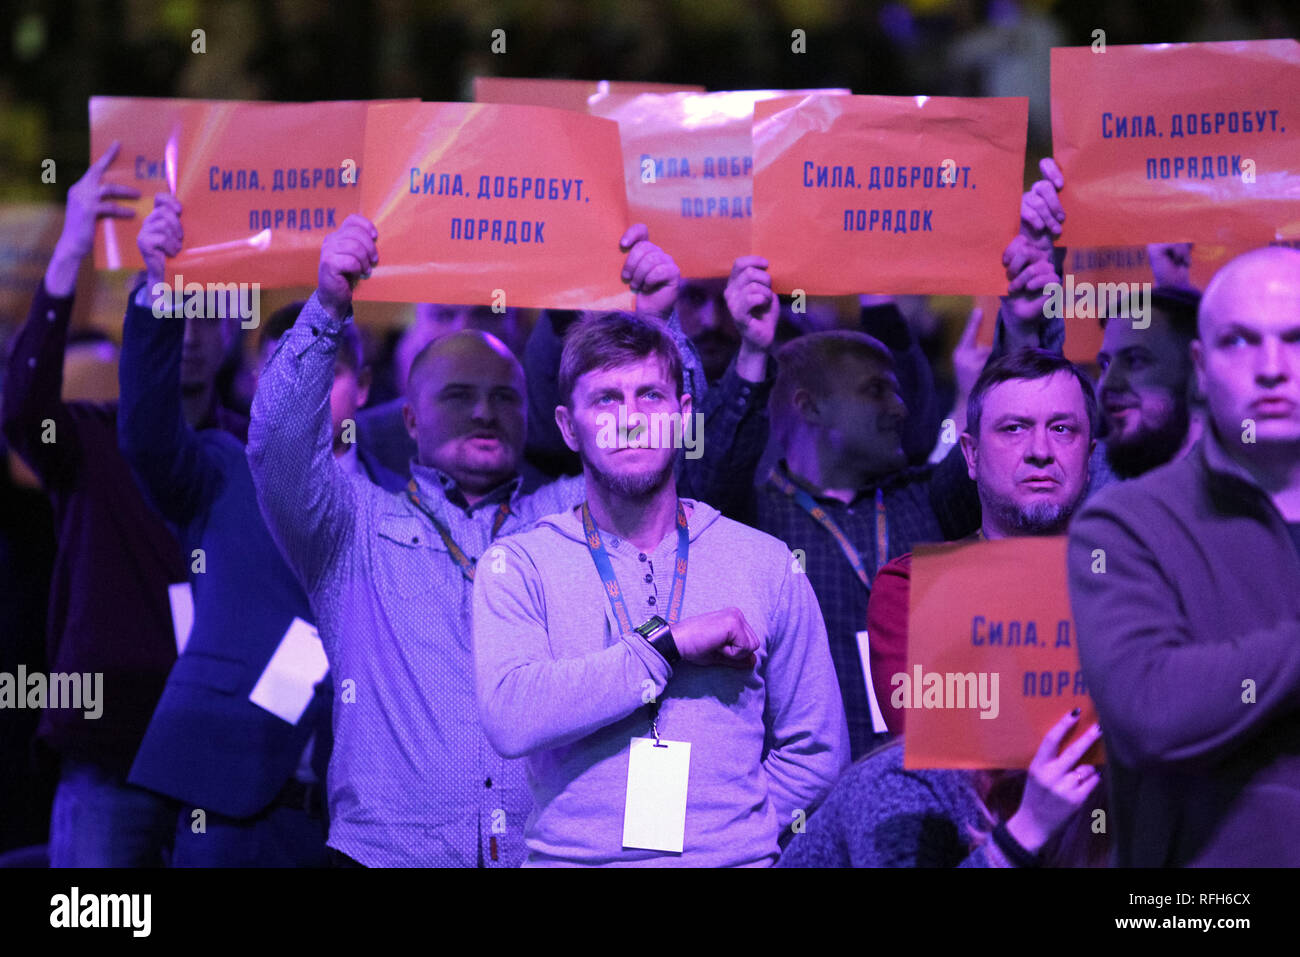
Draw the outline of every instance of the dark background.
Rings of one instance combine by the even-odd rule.
[[[87,99],[93,95],[175,96],[229,99],[297,100],[417,97],[429,100],[470,99],[472,78],[478,74],[695,83],[711,90],[840,86],[858,93],[952,95],[1027,95],[1034,99],[1030,154],[1046,154],[1047,52],[1051,45],[1089,45],[1097,28],[1105,31],[1107,44],[1295,37],[1298,6],[1278,0],[1145,0],[1141,2],[1059,3],[1022,0],[913,0],[894,2],[834,0],[669,0],[446,0],[442,2],[321,0],[8,0],[0,21],[0,201],[51,200],[40,182],[40,160],[54,157],[60,169],[85,170],[88,154]],[[198,27],[206,31],[206,53],[191,53],[191,32]],[[807,53],[791,53],[791,30],[805,30]],[[494,29],[506,30],[506,54],[489,51]]]

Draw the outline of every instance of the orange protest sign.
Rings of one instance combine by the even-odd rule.
[[[1141,292],[1143,285],[1154,283],[1146,245],[1109,247],[1067,248],[1064,259],[1060,308],[1057,314],[1063,321],[1065,334],[1064,355],[1076,363],[1095,364],[1103,341],[1102,313],[1109,317],[1113,305],[1115,315],[1131,319],[1128,295],[1131,291]]]
[[[849,90],[790,91],[747,91],[627,95],[610,93],[593,96],[588,103],[590,112],[619,122],[631,219],[648,224],[651,239],[674,257],[686,278],[728,277],[735,259],[749,254],[752,244],[752,125],[754,104],[762,100],[809,93],[848,94]]]
[[[474,102],[481,103],[545,106],[581,112],[587,112],[589,96],[599,93],[635,95],[641,93],[704,92],[703,86],[658,83],[493,77],[481,76],[474,79]]]
[[[1090,47],[1051,49],[1051,102],[1054,156],[1065,178],[1061,200],[1067,214],[1061,241],[1068,245],[1102,246],[1140,242],[1261,242],[1300,234],[1300,168],[1296,160],[1300,122],[1300,44],[1288,39],[1213,43],[1110,46],[1095,54]]]
[[[314,285],[322,239],[359,208],[364,173],[361,158],[367,104],[364,100],[308,103],[220,103],[209,106],[200,123],[184,126],[179,140],[177,197],[183,205],[184,249],[168,264],[168,281],[177,273],[199,282],[257,282],[266,287]]]
[[[1097,720],[1079,665],[1067,586],[1065,537],[1017,537],[997,540],[918,547],[913,555],[909,605],[907,671],[890,677],[891,705],[907,708],[904,763],[906,768],[1027,768],[1046,733],[1065,713],[1078,706],[1083,712],[1068,742]],[[1087,759],[1100,757],[1099,745]]]
[[[379,266],[356,288],[357,299],[582,309],[631,308],[633,299],[620,277],[625,256],[617,244],[628,223],[616,123],[586,115],[540,107],[453,103],[422,103],[372,107],[369,113],[365,139],[362,208],[378,229]]]
[[[135,201],[123,199],[116,202],[136,210],[136,218],[127,220],[105,219],[100,221],[95,234],[94,263],[97,269],[144,269],[136,241],[143,219],[153,207],[155,193],[173,191],[175,184],[176,153],[182,128],[201,126],[204,111],[220,101],[155,98],[91,97],[89,111],[92,162],[104,154],[115,140],[122,143],[118,158],[102,179],[105,184],[128,185],[141,191],[141,197]]]
[[[1001,254],[1017,230],[1027,126],[1027,99],[854,96],[809,96],[756,103],[754,122],[754,252],[770,259],[774,288],[785,294],[798,287],[810,294],[886,293],[1001,294],[1006,286]]]

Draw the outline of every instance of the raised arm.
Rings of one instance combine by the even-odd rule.
[[[352,287],[377,264],[377,230],[366,218],[352,214],[322,245],[317,288],[266,364],[252,406],[247,455],[260,509],[283,555],[311,594],[323,574],[346,549],[355,527],[358,492],[333,459],[330,399],[338,348],[344,327],[351,319]]]
[[[120,392],[118,435],[120,448],[148,495],[165,517],[182,526],[193,520],[218,491],[223,480],[220,462],[184,420],[180,383],[181,350],[186,328],[181,304],[172,302],[165,280],[165,260],[178,254],[183,244],[180,203],[171,194],[157,194],[153,211],[146,218],[137,241],[146,266],[147,281],[133,292],[125,315],[119,372]]]
[[[4,379],[3,430],[10,445],[39,476],[46,489],[58,488],[71,481],[80,455],[74,425],[62,401],[63,365],[77,274],[82,262],[92,249],[96,222],[102,218],[133,218],[134,211],[113,201],[140,196],[134,188],[101,183],[103,174],[111,165],[121,147],[115,142],[69,190],[63,229],[24,324],[11,347]]]
[[[719,382],[696,407],[703,417],[703,430],[695,432],[701,447],[687,455],[678,490],[682,495],[706,501],[734,520],[753,522],[753,493],[755,474],[770,435],[766,406],[772,383],[768,361],[779,313],[779,304],[771,283],[767,260],[753,256],[736,259],[724,295],[734,322],[741,334],[740,349]]]
[[[1008,281],[1008,293],[1002,300],[992,354],[994,358],[1026,346],[1039,347],[1060,353],[1064,344],[1064,324],[1061,318],[1047,319],[1044,312],[1047,284],[1061,282],[1055,267],[1053,242],[1061,233],[1066,214],[1058,196],[1064,184],[1063,175],[1053,160],[1049,157],[1040,161],[1041,176],[1022,197],[1019,231],[1003,253],[1003,263]]]

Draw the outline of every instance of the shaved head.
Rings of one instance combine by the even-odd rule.
[[[422,380],[446,366],[448,362],[455,363],[464,359],[474,359],[489,362],[495,357],[518,374],[520,388],[523,387],[524,374],[521,364],[505,344],[496,336],[482,331],[466,329],[435,339],[423,348],[413,360],[407,381],[406,398],[411,402],[418,393]]]
[[[1214,275],[1202,299],[1198,315],[1198,333],[1203,340],[1208,320],[1262,305],[1267,300],[1271,305],[1285,307],[1288,301],[1294,309],[1300,309],[1300,250],[1282,246],[1271,246],[1250,251],[1233,259]]]
[[[1300,251],[1284,247],[1268,247],[1248,252],[1225,265],[1212,279],[1201,302],[1198,318],[1199,338],[1191,344],[1198,380],[1219,438],[1236,454],[1246,459],[1300,460]]]
[[[403,411],[408,433],[416,440],[418,464],[435,468],[455,479],[467,496],[482,495],[516,475],[523,448],[526,428],[526,389],[524,373],[520,363],[502,341],[491,334],[476,330],[463,330],[437,339],[425,347],[413,361],[406,387],[407,402]]]

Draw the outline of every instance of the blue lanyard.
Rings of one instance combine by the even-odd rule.
[[[769,483],[800,505],[809,515],[832,535],[865,588],[870,592],[871,584],[861,554],[822,506],[817,503],[808,493],[774,470],[769,475]],[[881,489],[877,487],[875,495],[876,540],[875,570],[876,574],[888,559],[889,537],[887,514]]]
[[[623,634],[634,630],[621,590],[599,532],[592,519],[588,504],[584,501],[582,508],[582,519],[587,544],[598,572],[603,582],[606,594]],[[676,560],[666,619],[671,626],[679,620],[687,573],[689,542],[689,529],[684,508],[680,500],[677,504],[677,516],[676,520],[678,536]]]
[[[475,574],[475,565],[454,540],[449,531],[421,501],[415,479],[411,479],[406,490],[407,497],[430,521],[448,549],[449,554],[461,570],[462,574],[468,581],[473,582]],[[500,505],[495,515],[490,534],[490,539],[495,539],[506,519],[511,513],[510,503],[506,502]]]

